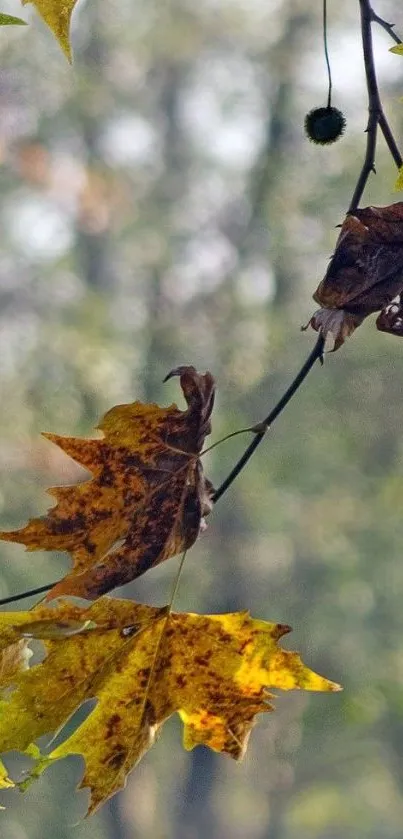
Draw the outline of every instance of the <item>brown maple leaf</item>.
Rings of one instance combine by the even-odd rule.
[[[188,548],[195,542],[206,515],[211,509],[212,486],[204,476],[199,456],[205,437],[211,430],[210,420],[214,399],[214,379],[210,373],[200,374],[191,366],[182,366],[171,372],[166,379],[178,375],[188,407],[182,412],[175,404],[167,408],[138,402],[114,407],[103,418],[98,427],[103,433],[103,439],[82,439],[48,434],[44,435],[93,474],[93,478],[74,486],[52,488],[48,491],[59,502],[44,517],[33,519],[20,530],[0,533],[1,539],[25,544],[28,550],[62,550],[72,553],[74,563],[72,571],[49,592],[48,599],[67,594],[93,599],[117,586],[127,583],[161,562]]]
[[[370,207],[359,209],[348,215],[342,225],[335,252],[325,275],[313,297],[323,307],[312,316],[310,323],[315,330],[333,338],[335,351],[344,341],[369,314],[383,310],[377,321],[378,329],[403,336],[400,299],[397,303],[399,310],[390,311],[390,304],[403,289],[403,203],[399,202],[386,207]],[[390,314],[399,315],[391,319]]]

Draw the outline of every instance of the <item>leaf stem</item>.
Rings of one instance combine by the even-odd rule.
[[[357,209],[371,173],[375,171],[375,161],[378,125],[381,130],[394,162],[399,169],[403,165],[403,160],[387,120],[384,113],[378,87],[373,50],[372,29],[372,23],[375,22],[379,24],[392,34],[391,26],[376,15],[371,6],[370,0],[360,0],[361,32],[366,80],[369,116],[366,130],[367,136],[366,150],[363,165],[358,178],[348,210],[351,214]]]
[[[247,433],[257,433],[260,429],[256,426],[252,426],[250,427],[244,428],[230,433],[217,441],[201,452],[199,456],[201,457],[210,452],[217,447],[228,440],[236,436]]]
[[[325,59],[327,68],[328,78],[328,93],[327,108],[331,108],[332,81],[331,69],[328,51],[327,32],[327,0],[323,0],[323,39]]]
[[[228,476],[214,494],[212,500],[214,504],[220,499],[243,469],[264,437],[267,430],[281,413],[299,388],[302,383],[317,360],[322,360],[324,347],[324,336],[320,333],[314,347],[297,375],[287,390],[276,405],[260,425],[262,429],[251,442]]]
[[[176,597],[183,568],[184,564],[187,554],[187,550],[185,550],[182,555],[179,564],[172,590],[168,605],[168,614],[172,611],[173,604]]]

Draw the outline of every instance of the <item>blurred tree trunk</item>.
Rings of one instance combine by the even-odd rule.
[[[78,271],[85,280],[89,289],[99,293],[111,292],[114,285],[113,260],[111,246],[109,209],[107,205],[107,174],[100,148],[100,141],[105,125],[105,116],[100,105],[105,97],[104,92],[107,86],[105,72],[108,62],[109,45],[102,17],[102,2],[95,0],[87,8],[87,18],[86,23],[87,41],[80,54],[80,69],[81,81],[79,94],[75,101],[75,117],[78,133],[82,138],[86,167],[87,182],[83,187],[77,219],[77,229],[76,233],[77,247]]]
[[[167,271],[176,264],[178,243],[174,218],[177,201],[186,188],[188,160],[185,141],[182,132],[179,115],[179,105],[187,66],[172,59],[160,59],[153,69],[154,83],[159,91],[158,104],[161,150],[163,166],[159,179],[149,198],[150,219],[160,250],[149,266],[148,287],[146,291],[147,320],[144,361],[144,399],[151,402],[159,397],[163,378],[176,365],[182,361],[177,355],[181,320],[180,306],[174,306],[165,293],[164,281]]]

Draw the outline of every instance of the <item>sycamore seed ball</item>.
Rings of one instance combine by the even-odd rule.
[[[346,122],[345,118],[342,112],[331,105],[330,107],[322,107],[313,109],[305,116],[305,130],[308,137],[312,142],[324,145],[334,143],[343,133],[345,128]]]

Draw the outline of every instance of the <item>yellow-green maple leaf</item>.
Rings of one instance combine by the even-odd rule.
[[[27,641],[13,632],[10,641],[4,645],[4,636],[3,639],[3,644],[0,650],[0,691],[2,691],[9,685],[15,681],[18,673],[27,669],[29,660],[32,654],[28,647]],[[10,788],[15,786],[14,782],[8,777],[8,772],[0,760],[0,789]]]
[[[200,743],[238,759],[243,756],[256,714],[273,710],[269,688],[335,691],[339,686],[316,674],[304,666],[298,654],[280,649],[278,641],[290,627],[252,619],[247,612],[211,616],[172,613],[168,610],[104,597],[86,609],[62,602],[56,608],[38,607],[32,612],[0,614],[0,648],[16,642],[22,636],[46,635],[47,658],[41,663],[15,676],[13,692],[7,691],[0,703],[0,752],[16,749],[26,752],[40,735],[58,730],[82,702],[91,697],[97,697],[97,706],[71,736],[38,763],[32,774],[37,777],[51,762],[71,754],[83,754],[86,767],[81,786],[91,789],[90,812],[125,785],[126,776],[152,745],[164,722],[176,711],[184,722],[184,746],[189,750]],[[82,625],[81,634],[58,637],[59,625],[69,626],[70,621],[76,627]]]
[[[69,61],[71,61],[70,28],[71,18],[73,10],[76,4],[77,0],[22,0],[22,4],[26,5],[31,2],[35,7],[39,14],[54,34],[66,56]]]
[[[394,185],[394,191],[402,191],[403,189],[403,166],[401,166],[398,171],[398,176],[396,181]]]
[[[7,771],[2,762],[0,760],[0,789],[4,789],[11,788],[15,786],[14,782],[8,777]],[[4,809],[1,806],[0,809]]]

